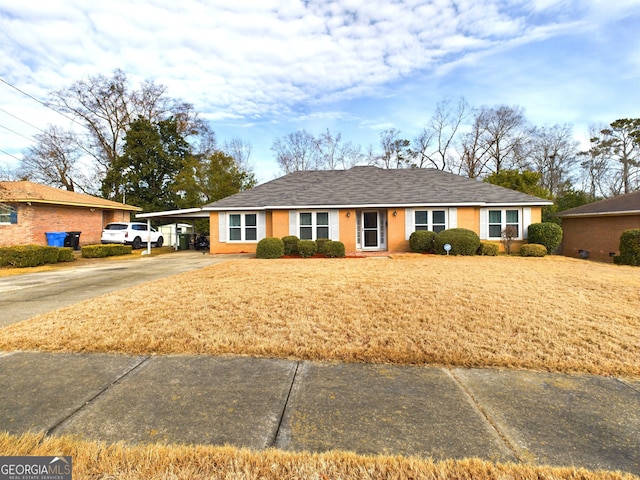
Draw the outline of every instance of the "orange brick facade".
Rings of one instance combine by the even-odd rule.
[[[410,252],[409,242],[406,238],[406,210],[403,208],[380,209],[380,220],[384,225],[386,252]],[[338,214],[338,224],[340,241],[344,243],[347,254],[358,252],[357,241],[358,219],[362,211],[358,209],[339,209]],[[218,212],[210,212],[210,237],[211,253],[255,253],[257,246],[257,242],[221,242],[219,237]],[[281,238],[290,234],[289,227],[289,210],[271,210],[264,213],[266,237],[274,237]],[[468,229],[480,234],[480,209],[476,207],[462,207],[457,209],[457,227]],[[541,221],[541,207],[531,207],[531,223],[537,223]],[[514,241],[511,247],[513,253],[517,253],[524,241]],[[499,242],[494,242],[499,244],[500,251],[504,251],[504,246]]]
[[[588,252],[588,258],[593,260],[612,263],[613,259],[609,253],[619,254],[619,239],[624,230],[640,228],[640,215],[605,215],[597,217],[565,217],[562,222],[563,234],[562,250],[564,255],[569,257],[582,258],[580,251]]]
[[[131,215],[129,211],[123,210],[112,210],[96,208],[64,206],[34,203],[30,205],[26,203],[11,204],[17,211],[17,224],[0,224],[0,246],[31,245],[47,245],[46,232],[61,232],[76,231],[81,232],[80,239],[80,245],[99,244],[103,227],[108,223],[118,221],[130,222]]]

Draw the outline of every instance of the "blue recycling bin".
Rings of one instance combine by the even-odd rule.
[[[64,243],[67,233],[65,232],[46,232],[45,234],[47,238],[47,242],[48,246],[63,247]]]

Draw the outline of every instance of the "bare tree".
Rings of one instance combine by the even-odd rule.
[[[595,141],[604,154],[608,156],[619,165],[612,188],[613,194],[628,193],[640,187],[639,169],[640,165],[640,118],[635,119],[619,119],[611,123],[609,127],[601,130],[599,135],[595,137]]]
[[[526,160],[528,144],[531,138],[531,128],[528,124],[521,107],[511,107],[502,105],[488,109],[483,106],[478,114],[483,120],[483,133],[482,138],[483,148],[487,151],[488,161],[485,166],[492,173],[499,173],[502,169],[524,168]]]
[[[467,176],[470,178],[475,178],[482,177],[486,172],[486,166],[489,159],[488,153],[489,151],[489,146],[484,140],[485,127],[488,113],[487,109],[482,109],[475,112],[473,123],[470,131],[463,135],[461,141],[461,149],[462,153],[460,158],[459,173]]]
[[[20,163],[19,170],[19,175],[23,178],[44,184],[63,188],[70,191],[80,190],[86,192],[91,191],[90,182],[83,171],[81,163],[81,158],[84,152],[79,145],[78,140],[74,133],[66,131],[54,126],[49,126],[43,133],[35,136],[37,144],[28,149]]]
[[[361,146],[355,146],[350,142],[342,142],[342,137],[341,132],[333,136],[328,128],[327,130],[319,136],[317,140],[317,144],[319,159],[319,163],[322,167],[330,170],[341,169],[347,169],[357,164],[362,159]]]
[[[270,149],[275,152],[277,162],[285,174],[303,170],[316,170],[320,168],[317,141],[313,135],[303,129],[276,139]]]
[[[229,141],[224,141],[223,151],[234,159],[238,168],[247,169],[249,166],[249,161],[252,150],[252,144],[248,141],[246,141],[238,137],[234,137]]]
[[[551,192],[554,197],[560,195],[565,189],[571,185],[571,173],[577,161],[578,142],[574,139],[571,125],[555,125],[551,127],[542,127],[534,130],[529,157],[535,169],[541,176],[541,186]]]
[[[399,137],[400,131],[394,128],[383,130],[380,134],[380,145],[382,149],[381,155],[375,156],[376,163],[386,169],[401,168],[405,167],[408,163],[410,157],[409,148],[411,143],[407,140]]]
[[[611,167],[609,158],[605,149],[600,146],[598,135],[604,128],[592,125],[589,129],[590,139],[590,147],[588,151],[579,152],[578,156],[584,159],[579,163],[582,170],[582,189],[587,192],[592,200],[599,196],[609,196],[610,192],[608,187]]]
[[[441,170],[451,170],[451,150],[454,146],[456,137],[460,127],[469,114],[469,106],[462,96],[454,110],[449,99],[441,101],[436,105],[436,109],[428,124],[414,141],[416,149],[411,152],[414,159],[413,165],[419,168],[432,167]]]

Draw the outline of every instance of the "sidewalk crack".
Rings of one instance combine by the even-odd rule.
[[[94,395],[86,400],[80,405],[68,414],[55,421],[45,432],[45,436],[53,435],[58,428],[59,428],[72,417],[85,408],[93,403],[113,386],[121,382],[124,378],[128,376],[150,360],[151,356],[144,356],[121,375],[105,386]]]
[[[284,420],[285,416],[293,390],[301,363],[300,361],[296,361],[295,368],[283,407],[279,415],[278,423],[274,433],[271,437],[267,443],[267,448],[272,448],[276,446]]]

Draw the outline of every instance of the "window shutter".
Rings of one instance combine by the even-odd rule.
[[[226,213],[224,212],[218,212],[218,222],[219,236],[218,241],[221,243],[225,243],[227,240],[227,232],[226,217]]]
[[[405,211],[405,240],[409,240],[410,236],[413,232],[415,230],[415,226],[414,209],[406,208]]]
[[[257,212],[257,240],[259,241],[265,238],[266,236],[266,214],[263,210],[262,212]]]
[[[458,224],[457,223],[457,208],[449,208],[449,215],[448,224],[447,228],[457,228]]]
[[[480,240],[484,240],[488,239],[488,209],[484,208],[480,208]]]
[[[532,219],[531,207],[525,207],[524,209],[523,207],[522,230],[522,235],[523,239],[527,240],[528,238],[528,228],[531,223]]]
[[[289,213],[289,235],[298,236],[299,236],[299,232],[297,230],[297,211],[295,210],[290,210]]]
[[[332,240],[336,241],[340,241],[339,222],[339,210],[329,210],[329,222],[330,230],[329,235]]]
[[[17,224],[17,210],[13,209],[11,209],[9,217],[10,217],[10,223],[13,224]]]

